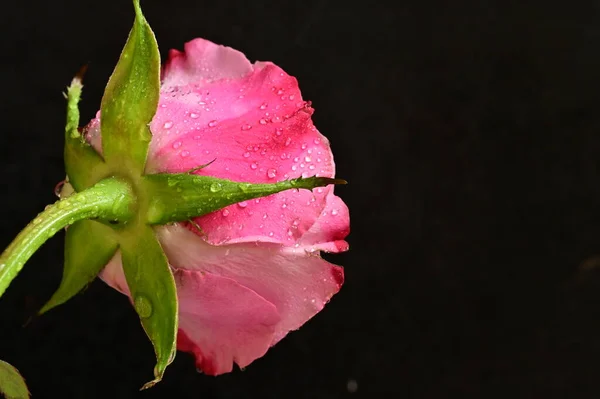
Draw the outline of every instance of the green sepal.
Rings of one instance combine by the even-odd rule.
[[[166,368],[174,359],[176,352],[176,342],[178,326],[178,306],[175,282],[166,257],[152,227],[144,224],[140,224],[126,229],[120,233],[120,244],[123,267],[131,298],[146,333],[153,344],[157,360],[154,370],[155,379],[144,385],[142,389],[149,388],[161,380]]]
[[[82,220],[70,226],[66,232],[64,256],[65,260],[62,281],[57,291],[38,313],[43,314],[49,310],[64,303],[86,287],[100,272],[116,253],[118,246],[114,229],[93,220]]]
[[[139,0],[133,0],[136,14],[134,24],[116,67],[106,87],[101,106],[101,128],[103,155],[105,160],[114,170],[137,176],[143,173],[149,144],[151,139],[151,133],[148,125],[155,114],[158,105],[160,84],[160,56],[155,36],[140,9]]]
[[[232,204],[269,195],[290,189],[304,189],[311,190],[315,188],[332,184],[346,184],[345,180],[320,177],[313,177],[292,179],[270,184],[256,184],[235,182],[229,180],[183,173],[184,174],[156,174],[144,176],[141,185],[144,194],[149,200],[147,223],[160,225],[173,222],[184,221],[215,211]]]
[[[64,159],[66,172],[70,183],[76,191],[81,191],[91,186],[107,175],[107,167],[102,158],[85,140],[78,130],[80,115],[78,107],[83,87],[82,82],[82,76],[85,69],[82,69],[78,75],[73,79],[65,95],[67,99],[67,118],[65,130],[65,136]]]
[[[23,378],[15,367],[6,362],[0,360],[0,396],[3,396],[7,399],[26,399],[30,398],[29,391]]]

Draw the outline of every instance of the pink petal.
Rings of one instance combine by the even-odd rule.
[[[180,173],[214,160],[212,164],[196,173],[243,182],[268,183],[304,176],[320,176],[333,177],[335,168],[328,140],[318,132],[311,120],[312,108],[303,101],[295,79],[273,64],[262,64],[244,79],[221,81],[206,85],[199,90],[192,86],[180,87],[169,96],[165,96],[151,125],[153,137],[147,171]],[[325,207],[325,199],[331,188],[319,188],[312,193],[306,190],[285,192],[232,206],[196,220],[206,234],[209,243],[218,244],[259,240],[278,242],[292,247],[315,222]]]
[[[209,375],[218,375],[232,371],[234,361],[241,367],[245,367],[258,358],[264,355],[272,343],[276,326],[280,321],[280,317],[275,306],[250,289],[243,286],[231,279],[200,271],[175,270],[174,275],[177,287],[179,304],[179,322],[178,349],[195,354],[197,368]],[[117,254],[99,275],[105,282],[126,295],[130,294],[124,275],[119,253]]]
[[[319,312],[335,293],[339,291],[343,282],[343,269],[324,261],[318,254],[284,247],[280,244],[262,243],[258,242],[254,244],[249,243],[214,246],[203,241],[200,237],[180,226],[163,227],[157,230],[159,238],[171,265],[176,268],[208,273],[231,279],[255,292],[266,300],[275,305],[282,320],[277,325],[271,345],[276,343],[290,331],[297,329]]]
[[[196,366],[208,375],[218,375],[232,371],[234,361],[241,367],[245,367],[258,358],[262,357],[270,346],[276,326],[280,318],[275,306],[254,292],[231,279],[204,272],[176,270],[174,274],[177,284],[180,309],[178,349],[191,352],[196,356]]]
[[[344,238],[350,233],[349,218],[349,211],[347,205],[338,197],[333,194],[333,189],[326,198],[326,204],[324,209],[314,224],[301,238],[298,242],[299,247],[309,251],[321,250],[334,253],[347,251],[350,247]]]
[[[252,66],[243,53],[234,49],[216,44],[204,39],[199,38],[186,43],[184,47],[185,51],[171,50],[169,54],[169,58],[163,70],[163,88],[186,85],[191,83],[195,84],[209,82],[221,79],[235,79],[243,77],[252,71]]]

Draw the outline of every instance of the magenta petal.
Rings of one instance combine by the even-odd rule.
[[[321,310],[334,294],[338,292],[343,282],[343,269],[324,260],[317,254],[285,247],[279,244],[265,243],[246,243],[217,246],[210,245],[193,233],[180,226],[162,227],[157,230],[159,238],[172,266],[176,268],[208,273],[231,279],[255,292],[276,307],[281,319],[276,328],[272,343],[276,343],[290,331],[297,329]]]
[[[153,137],[147,168],[148,173],[159,172],[180,173],[209,162],[215,161],[197,173],[237,181],[256,183],[268,183],[304,176],[333,177],[335,168],[328,140],[317,131],[311,120],[312,108],[302,100],[296,80],[271,63],[262,65],[243,79],[221,81],[206,85],[199,89],[192,86],[180,87],[170,95],[165,95],[151,126]],[[209,242],[215,244],[253,241],[258,239],[293,246],[315,222],[325,207],[325,199],[331,188],[318,188],[312,193],[306,190],[285,192],[231,206],[196,220],[206,234]]]
[[[313,225],[301,238],[298,242],[299,247],[309,251],[314,251],[319,250],[336,253],[349,250],[349,246],[344,238],[350,233],[349,218],[349,211],[347,205],[338,197],[333,194],[333,189],[330,193],[326,199],[326,204],[324,209]]]
[[[169,54],[169,58],[163,70],[162,79],[163,88],[186,85],[192,83],[199,84],[221,79],[228,79],[241,78],[252,71],[252,66],[243,53],[229,47],[218,45],[207,40],[199,38],[186,43],[184,47],[185,51],[171,50]]]
[[[233,362],[244,368],[256,359],[263,356],[270,346],[276,326],[280,318],[275,306],[254,292],[231,279],[204,272],[177,270],[174,273],[177,285],[180,311],[178,349],[191,352],[196,356],[196,366],[208,375],[218,375],[232,371]]]

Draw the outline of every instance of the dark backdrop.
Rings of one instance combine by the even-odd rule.
[[[444,398],[454,395],[483,398],[597,398],[600,394],[600,271],[600,183],[598,173],[600,150],[600,9],[597,2],[465,1],[336,2],[332,0],[268,1],[142,1],[146,16],[156,33],[163,55],[198,35],[243,50],[251,59],[273,60],[299,79],[304,96],[314,102],[316,126],[331,139],[340,176],[351,182],[337,191],[350,207],[352,218],[351,251],[327,258],[346,267],[346,285],[324,311],[245,370],[215,378],[196,374],[191,356],[180,353],[161,384],[140,394],[137,389],[152,376],[153,352],[127,300],[97,280],[85,293],[25,327],[21,325],[51,296],[61,277],[63,234],[51,240],[34,256],[0,301],[0,357],[21,369],[35,398],[394,398]],[[64,104],[61,92],[81,65],[89,62],[83,105],[83,119],[92,118],[134,16],[129,0],[36,0],[3,4],[0,14],[0,70],[2,97],[0,102],[1,248],[37,213],[54,200],[53,186],[64,177],[62,159]]]

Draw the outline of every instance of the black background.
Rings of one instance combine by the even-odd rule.
[[[327,258],[346,267],[346,285],[325,310],[246,369],[216,378],[197,374],[191,356],[180,353],[156,388],[139,393],[138,388],[152,376],[153,352],[127,299],[98,281],[71,302],[22,327],[56,289],[61,277],[63,233],[47,243],[31,260],[0,301],[0,357],[21,369],[35,398],[392,398],[445,398],[454,395],[483,398],[596,398],[600,396],[600,271],[600,183],[598,173],[600,150],[600,7],[597,2],[442,1],[358,2],[325,0],[267,1],[143,1],[144,11],[157,36],[163,54],[198,36],[242,50],[252,60],[272,60],[299,79],[304,98],[314,101],[316,125],[332,142],[339,175],[351,182],[337,191],[351,209],[350,252]],[[62,154],[65,103],[61,92],[82,64],[89,63],[82,109],[84,121],[93,117],[134,16],[130,1],[40,0],[5,4],[0,15],[0,174],[2,181],[0,246],[4,247],[47,204],[54,201],[53,186],[64,177]]]

